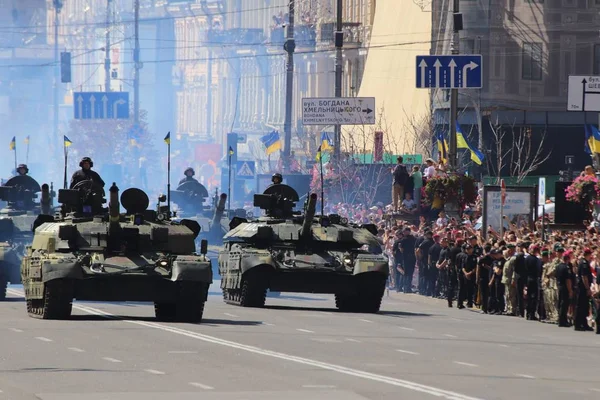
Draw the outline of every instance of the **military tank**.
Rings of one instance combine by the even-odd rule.
[[[32,227],[35,220],[39,214],[49,214],[53,213],[52,202],[55,192],[46,184],[40,185],[35,179],[26,175],[18,175],[8,180],[0,189],[0,201],[5,202],[5,206],[0,211],[0,300],[6,300],[6,291],[8,283],[15,284],[21,284],[20,265],[24,250],[26,245],[30,244],[33,238]],[[35,201],[37,196],[41,191],[41,198],[39,203]]]
[[[114,182],[109,190],[110,196],[108,208],[102,206],[106,203],[104,189],[90,180],[79,182],[72,190],[60,189],[57,200],[63,205],[58,216],[40,215],[34,223],[33,245],[27,247],[21,266],[21,273],[29,317],[44,319],[68,319],[71,315],[73,299],[93,301],[154,301],[156,319],[163,321],[201,322],[209,288],[213,278],[211,262],[206,256],[208,243],[202,240],[200,254],[196,253],[195,240],[201,229],[197,222],[189,220],[171,221],[168,206],[160,206],[167,196],[160,195],[155,210],[149,208],[149,198],[141,189],[129,188],[123,192],[119,201],[119,189]],[[120,213],[120,203],[124,208],[126,213]]]
[[[231,219],[230,230],[224,237],[224,248],[219,254],[219,271],[222,277],[221,286],[225,303],[247,307],[264,307],[267,291],[334,294],[337,307],[340,311],[374,313],[379,311],[389,272],[387,258],[383,255],[381,246],[376,236],[377,231],[374,225],[354,225],[338,215],[315,215],[317,195],[312,193],[308,198],[303,211],[292,211],[299,198],[297,192],[289,186],[282,184],[275,184],[268,187],[263,194],[254,194],[254,205],[265,211],[266,215],[250,220],[238,217]]]

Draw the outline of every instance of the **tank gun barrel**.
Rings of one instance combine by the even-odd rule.
[[[119,210],[120,212],[119,193],[119,189],[114,181],[109,190],[110,194],[109,211],[109,217],[110,215],[109,221],[111,227],[118,226],[119,224],[120,215]]]
[[[226,193],[222,193],[216,206],[215,211],[212,222],[212,226],[219,226],[225,209],[225,205],[227,197]]]
[[[311,230],[311,226],[316,212],[317,194],[313,192],[309,197],[306,211],[303,222],[302,228],[300,234],[301,238],[306,238],[310,236]]]
[[[40,202],[41,208],[41,213],[47,215],[50,213],[51,200],[50,191],[48,184],[44,183],[41,187],[41,198]]]

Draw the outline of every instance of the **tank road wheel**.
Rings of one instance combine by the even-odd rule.
[[[44,299],[27,299],[27,310],[30,317],[42,319],[69,319],[72,311],[73,287],[73,281],[64,279],[59,279],[47,282],[44,285]]]
[[[2,301],[6,299],[7,294],[7,290],[8,282],[5,276],[0,275],[0,301]]]
[[[386,280],[385,277],[378,275],[365,276],[364,280],[359,283],[359,299],[358,308],[359,312],[368,313],[375,313],[379,312],[383,296],[384,297]]]
[[[268,271],[262,268],[254,268],[245,273],[242,279],[241,293],[239,299],[239,304],[243,307],[249,307],[260,308],[264,307],[266,300],[268,273]]]
[[[155,303],[155,315],[157,319],[161,321],[175,322],[198,323],[202,321],[206,297],[208,293],[209,285],[201,282],[178,282],[178,291],[175,303]]]

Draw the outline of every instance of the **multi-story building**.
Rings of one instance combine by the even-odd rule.
[[[459,90],[460,121],[463,130],[474,131],[474,142],[477,143],[478,126],[482,127],[483,149],[488,150],[491,142],[491,125],[501,124],[507,129],[524,129],[532,133],[535,141],[545,133],[544,151],[552,151],[551,158],[537,170],[535,174],[556,174],[564,164],[566,155],[575,155],[579,169],[590,162],[584,152],[584,123],[598,124],[598,113],[567,112],[568,75],[592,75],[600,73],[600,38],[597,27],[600,22],[600,2],[579,0],[492,0],[485,2],[461,0],[459,6],[463,16],[464,29],[460,32],[460,52],[466,54],[483,54],[483,88],[479,90]],[[432,54],[450,54],[449,46],[452,29],[452,0],[433,0],[432,27]],[[449,118],[449,92],[442,90],[433,95],[436,124],[447,127]]]

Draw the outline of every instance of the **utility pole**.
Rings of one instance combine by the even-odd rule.
[[[140,5],[139,0],[135,0],[134,5],[135,8],[134,13],[134,52],[133,56],[134,60],[134,123],[137,125],[139,122],[139,111],[140,107],[139,88],[140,83],[139,74],[140,76],[139,69],[141,68],[140,61],[139,29],[139,13]]]
[[[63,5],[62,0],[54,0],[53,3],[55,11],[54,20],[54,50],[55,68],[53,94],[53,132],[54,138],[53,143],[58,143],[59,135],[59,92],[60,72],[59,49],[58,35],[59,15]]]
[[[110,92],[111,77],[110,72],[111,61],[110,60],[110,16],[111,6],[112,0],[107,0],[106,15],[106,30],[105,37],[106,35],[105,54],[105,92]]]
[[[451,89],[450,120],[449,155],[450,170],[456,171],[457,167],[457,147],[456,128],[457,120],[458,98],[458,89]],[[451,44],[451,55],[459,55],[459,26],[457,26],[457,20],[463,21],[459,12],[459,0],[453,0],[453,30]]]
[[[289,0],[289,18],[287,30],[287,37],[284,46],[284,50],[288,53],[287,60],[286,94],[286,106],[285,111],[284,134],[283,171],[288,172],[290,168],[291,136],[291,125],[292,113],[293,91],[294,63],[294,52],[295,48],[294,33],[294,24],[295,0]]]
[[[335,97],[340,98],[342,95],[342,67],[343,59],[342,55],[343,41],[343,17],[342,13],[343,9],[343,0],[337,0],[337,19],[335,37],[336,56],[335,65]],[[341,151],[341,125],[335,125],[334,142],[334,159],[339,162]]]
[[[213,36],[212,34],[213,26],[213,19],[212,15],[209,15],[208,24],[209,24],[208,31],[208,42],[207,78],[206,84],[207,88],[206,116],[206,127],[207,137],[212,138],[212,111],[213,107],[212,88],[212,83],[213,77],[212,73],[213,63],[213,58],[212,45],[210,42]]]

